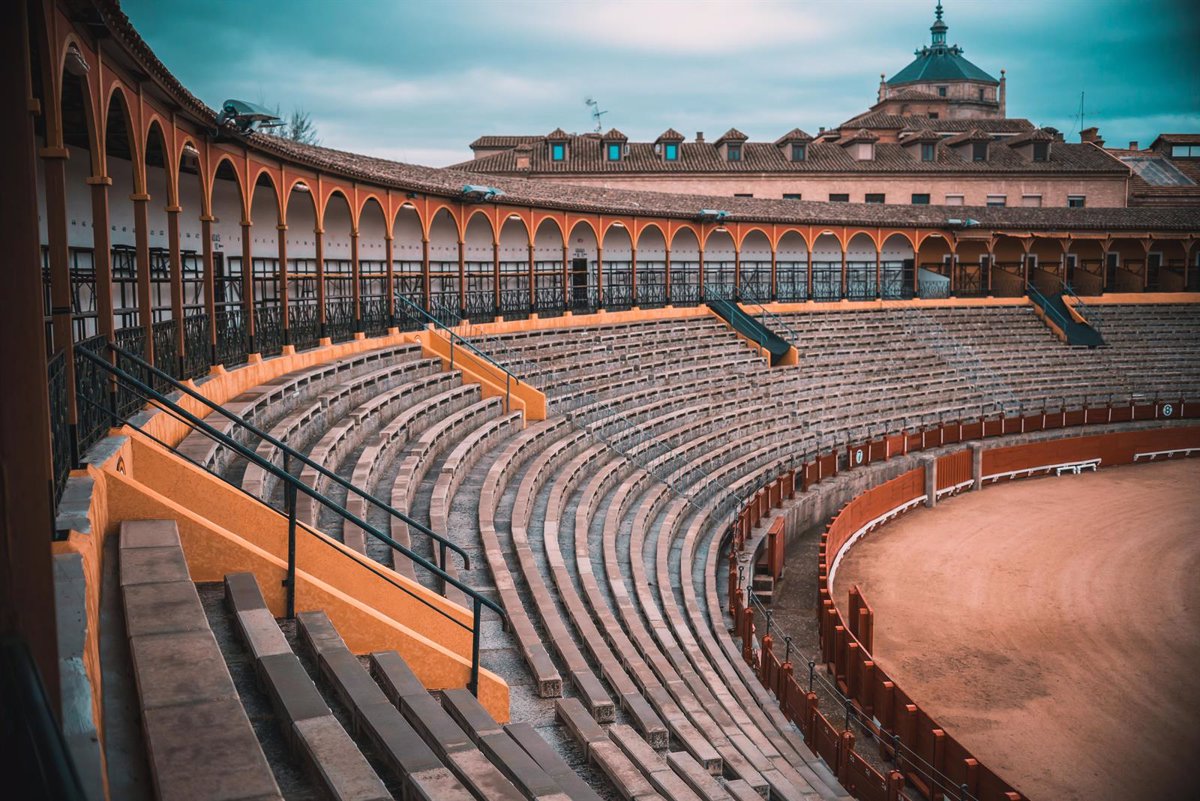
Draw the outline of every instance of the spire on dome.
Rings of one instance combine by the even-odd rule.
[[[935,12],[936,19],[931,27],[932,37],[932,46],[935,48],[944,48],[946,44],[946,34],[948,30],[948,26],[943,20],[943,8],[940,0],[938,1]]]

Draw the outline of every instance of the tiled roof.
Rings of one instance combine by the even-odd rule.
[[[1010,138],[1006,139],[1004,143],[1012,147],[1017,147],[1032,142],[1051,142],[1056,141],[1057,137],[1052,133],[1045,129],[1038,129]]]
[[[907,147],[919,143],[936,143],[941,141],[941,136],[936,132],[930,129],[920,129],[918,130],[901,132],[900,141],[901,145]]]
[[[793,129],[773,142],[777,146],[792,142],[811,142],[814,138],[798,127]]]
[[[570,139],[570,134],[566,133],[560,126],[545,136],[544,139],[554,141]]]
[[[839,144],[843,146],[860,142],[878,142],[879,136],[864,128],[845,136]]]
[[[1034,129],[1036,127],[1031,121],[1021,118],[985,119],[931,119],[927,117],[912,115],[893,115],[880,112],[866,112],[842,123],[838,128],[842,129],[863,127],[875,130],[900,130],[906,128],[926,127],[940,132],[949,133],[961,132],[975,127],[991,133],[1016,133]]]
[[[744,142],[748,140],[748,136],[735,128],[731,128],[714,142],[715,145],[719,145],[727,141],[738,142]]]
[[[911,88],[904,88],[889,92],[887,97],[880,103],[892,100],[925,100],[948,101],[948,98],[944,98],[933,93]]]
[[[973,128],[962,133],[946,138],[943,142],[944,146],[953,147],[965,144],[983,141],[991,141],[992,137],[988,134],[976,128]]]
[[[861,161],[854,158],[836,141],[818,140],[808,146],[805,160],[797,162],[773,143],[747,142],[743,144],[741,161],[731,162],[723,159],[714,143],[682,142],[677,161],[665,162],[656,151],[654,143],[629,142],[629,153],[619,161],[608,161],[595,139],[573,138],[570,156],[566,161],[552,162],[546,148],[534,148],[528,173],[537,175],[658,174],[725,173],[778,173],[801,174],[876,173],[964,174],[992,173],[1126,175],[1127,170],[1106,154],[1090,145],[1060,143],[1054,147],[1048,162],[1031,162],[1010,148],[993,147],[987,162],[966,162],[939,144],[937,158],[931,162],[920,162],[900,143],[877,142],[874,159]],[[511,150],[457,164],[455,168],[477,173],[503,174],[516,172],[515,156]]]
[[[684,135],[672,128],[669,128],[656,138],[655,143],[662,142],[683,142],[686,138]]]
[[[497,177],[488,181],[504,192],[505,203],[591,213],[658,215],[693,220],[702,208],[720,208],[729,212],[728,222],[748,221],[822,225],[903,226],[946,227],[948,218],[968,215],[986,228],[1020,230],[1173,230],[1194,232],[1200,229],[1200,208],[978,208],[839,203],[703,196],[587,187],[511,177]],[[314,170],[391,189],[448,197],[460,197],[463,185],[478,182],[478,174],[468,171],[418,166],[318,146],[304,145],[277,137],[254,133],[243,138],[249,149]],[[188,113],[209,124],[215,124],[215,113],[188,92],[158,60],[113,0],[96,0],[104,21],[113,36]],[[767,143],[749,143],[748,149],[764,148],[782,158],[778,149]],[[848,159],[841,147],[827,149],[843,156],[848,164],[866,164]],[[1054,147],[1055,153],[1073,153],[1078,146]],[[879,145],[876,151],[884,151],[897,146]],[[1090,152],[1105,155],[1095,148],[1087,147]]]
[[[614,127],[606,133],[602,135],[601,139],[607,141],[625,141],[629,138],[623,133]]]
[[[538,136],[518,135],[485,135],[479,137],[468,145],[473,149],[492,149],[508,147],[512,147],[537,141],[543,137]]]
[[[1180,144],[1193,145],[1200,144],[1200,133],[1194,133],[1190,134],[1160,134],[1151,146],[1152,148],[1160,142],[1167,144]]]

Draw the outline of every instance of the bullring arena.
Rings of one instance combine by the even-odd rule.
[[[1200,449],[1200,205],[964,207],[729,197],[586,186],[396,162],[266,135],[235,100],[218,112],[188,93],[112,0],[29,0],[0,31],[0,104],[14,121],[0,233],[12,257],[0,303],[0,349],[9,389],[0,408],[5,564],[1,598],[5,786],[30,799],[503,799],[989,801],[1190,797],[1196,749],[1197,569],[1196,457]],[[1055,152],[1108,158],[1042,130],[1018,141],[914,132],[936,160],[964,142],[999,149],[1007,163]],[[845,144],[873,154],[874,139],[854,133]],[[939,4],[934,44],[945,45]]]

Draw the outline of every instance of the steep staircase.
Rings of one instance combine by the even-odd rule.
[[[1029,284],[1029,295],[1040,315],[1050,328],[1061,335],[1069,345],[1093,348],[1106,346],[1106,342],[1101,335],[1078,310],[1068,307],[1065,301],[1065,296],[1062,292],[1045,295]]]
[[[712,300],[706,305],[720,317],[735,331],[748,340],[766,350],[770,355],[771,367],[789,362],[789,355],[793,353],[793,345],[770,329],[759,320],[745,313],[735,301],[727,300]]]

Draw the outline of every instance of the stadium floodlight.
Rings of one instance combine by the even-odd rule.
[[[477,202],[489,201],[504,195],[503,191],[493,187],[478,185],[464,185],[461,191],[464,198],[470,200]]]
[[[280,127],[284,124],[274,112],[262,106],[244,101],[233,99],[228,99],[223,103],[221,112],[217,118],[217,127],[220,128],[228,123],[232,123],[241,133],[249,133],[259,129]]]
[[[729,216],[729,212],[724,210],[705,209],[701,209],[698,216],[701,221],[721,221],[725,219]]]

